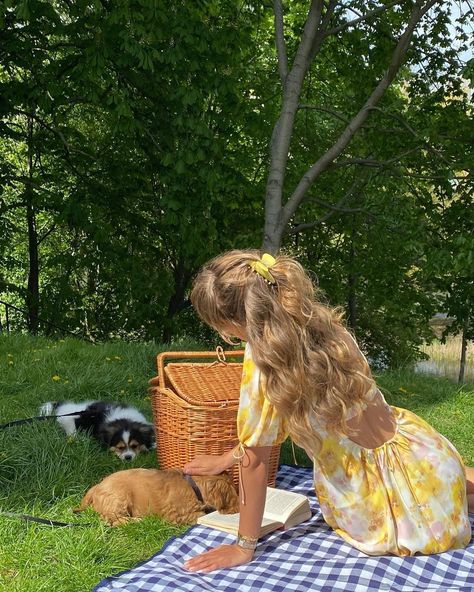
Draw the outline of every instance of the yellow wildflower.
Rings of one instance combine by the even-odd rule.
[[[53,375],[52,378],[53,381],[57,382],[61,380],[60,376],[58,375]]]

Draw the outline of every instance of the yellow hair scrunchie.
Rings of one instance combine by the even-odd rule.
[[[269,284],[274,285],[276,284],[276,280],[269,270],[276,262],[275,258],[271,255],[267,253],[264,253],[260,260],[250,262],[249,267],[251,268],[269,283]]]

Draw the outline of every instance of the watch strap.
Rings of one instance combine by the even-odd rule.
[[[251,550],[255,550],[258,544],[258,536],[257,538],[249,537],[242,535],[238,532],[237,541],[237,545],[244,549]]]

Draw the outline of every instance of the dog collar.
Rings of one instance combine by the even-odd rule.
[[[183,475],[185,479],[192,488],[199,502],[200,502],[204,504],[205,503],[200,489],[190,474],[183,474]],[[205,513],[209,513],[215,510],[213,507],[206,505],[204,509]]]
[[[196,496],[201,503],[205,503],[201,492],[199,488],[194,480],[191,475],[187,474],[183,474],[185,479],[192,488]]]

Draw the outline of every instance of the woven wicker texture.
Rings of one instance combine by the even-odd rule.
[[[240,351],[219,352],[219,360],[215,352],[165,352],[157,356],[157,363],[160,386],[152,396],[152,406],[157,438],[157,449],[158,461],[161,468],[181,468],[196,456],[206,454],[219,455],[235,447],[238,442],[236,422],[238,409],[242,363],[226,362],[228,358],[242,357],[244,352]],[[270,458],[268,485],[274,486],[279,459],[280,446],[274,446]],[[233,482],[238,488],[238,468],[236,464],[232,470]]]
[[[234,402],[239,400],[239,389],[242,372],[242,364],[219,362],[213,364],[199,364],[195,363],[186,365],[173,363],[168,364],[165,369],[166,381],[168,381],[175,392],[181,396],[184,400],[192,404],[214,407],[226,402]]]

